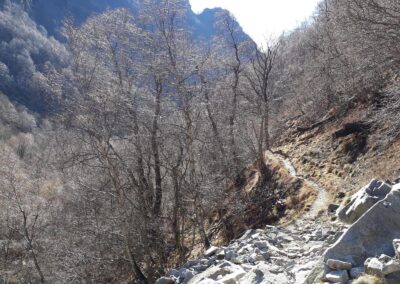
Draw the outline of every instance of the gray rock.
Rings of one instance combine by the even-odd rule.
[[[240,284],[275,284],[286,284],[291,283],[286,275],[282,273],[277,274],[269,272],[270,266],[265,263],[260,263],[252,269],[252,270],[239,280]]]
[[[304,264],[295,266],[291,271],[291,273],[295,276],[296,282],[297,283],[306,283],[306,279],[312,269],[316,266],[317,262],[318,261],[310,261]]]
[[[278,234],[278,237],[277,235],[278,240],[282,241],[283,242],[290,242],[294,241],[294,238],[293,237],[286,234]]]
[[[209,279],[217,281],[225,276],[233,273],[237,271],[243,271],[243,269],[239,266],[234,264],[227,261],[223,261],[222,263],[215,266],[213,266],[209,268],[203,272],[196,275],[190,279],[187,283],[189,284],[193,284],[201,282],[201,281]]]
[[[197,272],[202,272],[208,268],[210,266],[206,265],[199,264],[194,266],[193,266],[190,268]]]
[[[365,262],[365,271],[367,274],[374,275],[380,277],[384,276],[383,275],[383,272],[384,264],[378,259],[374,257],[372,258],[368,258]]]
[[[348,262],[345,262],[333,259],[328,259],[326,263],[329,268],[333,270],[350,270],[352,268],[352,264]]]
[[[166,277],[162,277],[160,278],[154,283],[159,284],[174,284],[175,282],[172,278]]]
[[[243,236],[239,238],[239,241],[244,241],[249,238],[253,235],[257,233],[256,230],[252,229],[248,230],[242,235]]]
[[[346,210],[343,209],[347,206],[343,205],[340,205],[338,209],[337,208],[336,213],[335,215],[340,219],[344,218],[343,214],[344,215],[346,211]]]
[[[190,270],[186,268],[182,268],[177,271],[177,276],[179,277],[183,275],[188,271]],[[176,276],[175,274],[174,276]]]
[[[276,226],[270,225],[266,225],[265,227],[268,233],[273,232],[278,232],[279,230]]]
[[[244,257],[244,262],[249,263],[250,263],[254,264],[256,261],[257,260],[253,258],[253,253],[252,255]]]
[[[239,279],[243,277],[246,273],[244,270],[237,270],[232,273],[225,276],[219,279],[218,280],[219,283],[232,284],[236,284]]]
[[[228,250],[226,251],[225,252],[225,259],[229,261],[233,258],[236,257],[237,257],[237,253],[233,250]]]
[[[237,253],[241,255],[252,252],[254,251],[254,247],[250,244],[247,244],[237,251]]]
[[[268,248],[268,242],[266,241],[257,241],[259,242],[255,242],[254,245],[259,249],[263,249]]]
[[[204,257],[199,260],[200,262],[200,264],[209,265],[210,263],[210,259],[205,257]]]
[[[336,211],[339,207],[339,205],[338,204],[334,204],[332,203],[328,205],[328,209],[326,210],[330,213],[332,213],[336,212]]]
[[[382,254],[378,257],[379,261],[380,261],[384,263],[391,261],[393,258],[385,254]]]
[[[396,260],[392,259],[385,263],[384,264],[383,270],[383,274],[386,275],[396,272],[400,271],[400,263]]]
[[[171,277],[172,276],[179,278],[180,276],[179,271],[175,269],[170,269],[172,270],[168,273]]]
[[[311,253],[314,253],[319,252],[324,248],[324,244],[321,242],[314,242],[313,245],[307,250]]]
[[[350,202],[338,211],[338,216],[341,221],[348,223],[353,223],[377,202],[385,198],[385,196],[389,193],[391,189],[390,185],[378,180],[373,179],[368,185],[364,187],[353,196]]]
[[[186,283],[195,276],[194,272],[192,271],[188,271],[185,273],[184,280],[182,280]]]
[[[349,280],[349,276],[347,271],[345,270],[340,270],[336,271],[332,271],[326,274],[325,277],[328,281],[335,283],[341,283],[345,284]]]
[[[220,248],[212,246],[204,252],[204,256],[207,257],[211,256],[215,254],[216,254],[219,249]]]
[[[254,267],[254,265],[250,264],[241,264],[240,266],[247,272],[251,271]]]
[[[220,283],[212,279],[205,279],[201,280],[198,284],[220,284]]]
[[[390,274],[385,277],[385,284],[399,284],[400,282],[400,272],[395,272]]]
[[[263,256],[264,260],[269,260],[271,256],[268,252],[262,252],[261,255]]]
[[[354,279],[361,277],[364,273],[365,271],[364,267],[355,267],[350,270],[350,277]]]
[[[186,268],[182,268],[178,271],[174,270],[173,272],[172,270],[170,275],[177,279],[181,280],[185,280],[183,281],[186,282],[192,277],[196,274],[195,273],[194,271],[201,272],[192,268],[190,270]]]
[[[310,284],[319,283],[322,281],[318,281],[321,279],[325,277],[324,265],[322,261],[322,259],[321,259],[317,261],[317,262],[314,266],[314,267],[308,274],[305,280],[304,284]]]
[[[279,274],[284,272],[286,268],[285,268],[282,266],[280,266],[272,264],[268,264],[267,268],[266,269],[270,272],[274,274]]]
[[[330,235],[326,240],[326,241],[328,244],[332,244],[336,242],[340,237],[342,234],[342,232],[337,232],[333,235]]]
[[[369,187],[367,190],[368,193],[373,196],[380,196],[384,197],[391,191],[392,187],[388,184],[382,181],[380,181],[372,187]]]
[[[231,259],[230,261],[235,264],[241,264],[245,262],[244,257],[242,256],[238,256],[231,258]]]
[[[400,210],[400,184],[393,187],[390,193],[382,200],[377,203],[372,207],[344,233],[334,245],[326,251],[324,258],[325,261],[329,259],[336,259],[350,262],[356,266],[361,266],[368,257],[379,255],[383,253],[387,255],[395,255],[392,243],[393,239],[400,236]]]
[[[252,270],[243,277],[241,278],[239,283],[242,284],[255,284],[262,283],[262,282],[264,278],[264,274],[261,270],[254,268]]]
[[[189,261],[183,266],[187,268],[201,264],[200,263],[200,261],[198,260],[191,260]]]
[[[225,250],[220,250],[216,255],[217,259],[221,260],[226,258],[226,255]]]
[[[396,258],[399,259],[400,259],[400,239],[394,239],[392,243],[393,244],[393,248],[395,252]]]

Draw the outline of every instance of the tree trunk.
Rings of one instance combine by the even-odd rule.
[[[153,118],[152,141],[152,148],[154,160],[155,184],[155,199],[154,203],[153,212],[154,216],[158,217],[160,215],[162,199],[162,184],[161,169],[161,165],[159,151],[159,146],[158,137],[159,129],[158,120],[160,116],[161,110],[161,100],[162,86],[160,82],[156,82],[156,102],[154,114]]]
[[[21,208],[20,210],[23,216],[23,228],[25,240],[27,241],[27,248],[31,255],[33,259],[35,267],[39,275],[40,279],[40,283],[45,283],[45,278],[40,266],[35,252],[34,251],[32,241],[33,243],[33,241],[30,234],[29,234],[27,222],[27,215]],[[38,218],[37,214],[36,216],[36,220]]]

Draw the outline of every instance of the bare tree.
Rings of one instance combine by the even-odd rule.
[[[258,135],[258,156],[260,161],[264,162],[264,151],[270,150],[271,144],[269,131],[270,125],[270,108],[273,92],[273,87],[272,74],[279,48],[279,42],[270,42],[265,46],[260,49],[256,47],[255,54],[251,61],[251,66],[250,73],[246,77],[252,90],[257,98],[257,102],[261,102],[260,110],[261,120]]]

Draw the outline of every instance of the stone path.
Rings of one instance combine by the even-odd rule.
[[[336,224],[324,223],[313,223],[308,220],[304,219],[284,227],[278,226],[266,226],[265,229],[249,230],[239,239],[224,247],[213,247],[207,251],[203,257],[189,262],[178,270],[172,270],[168,276],[177,283],[187,283],[191,284],[200,283],[205,284],[218,283],[233,284],[237,283],[244,284],[262,283],[269,284],[284,284],[293,283],[300,284],[304,283],[307,276],[320,259],[324,251],[339,238],[342,233],[343,228]]]

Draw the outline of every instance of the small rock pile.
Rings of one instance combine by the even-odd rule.
[[[320,279],[323,281],[329,281],[329,283],[339,283],[343,284],[350,283],[352,279],[357,279],[365,274],[375,276],[380,279],[384,279],[386,284],[400,284],[400,262],[398,258],[394,258],[384,254],[382,254],[378,257],[373,257],[367,258],[363,266],[357,267],[353,267],[352,263],[332,259],[328,259],[325,264],[324,273],[323,277]],[[394,245],[397,249],[400,240],[394,240]]]
[[[384,277],[386,284],[396,283],[400,283],[400,264],[399,260],[383,254],[378,257],[372,257],[367,259],[364,264],[366,274],[373,275],[383,279]]]
[[[188,262],[182,268],[171,270],[168,276],[158,280],[156,284],[183,283],[193,284],[198,283],[206,284],[217,283],[235,284],[240,283],[258,283],[273,284],[304,283],[307,276],[321,257],[325,249],[335,242],[341,235],[344,227],[337,224],[324,223],[316,224],[314,220],[300,220],[286,227],[268,226],[264,229],[249,230],[239,239],[224,247],[212,247],[206,251],[202,257]]]
[[[322,280],[331,281],[329,282],[338,283],[346,283],[349,279],[349,273],[351,273],[352,269],[352,264],[350,263],[332,259],[328,259],[326,263],[325,270],[325,274]]]

